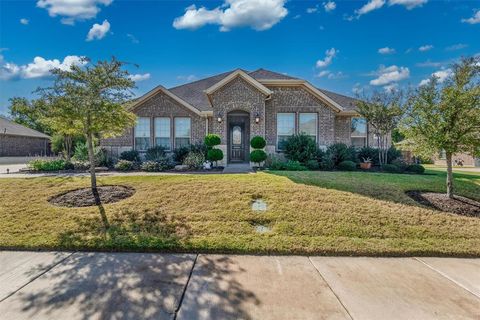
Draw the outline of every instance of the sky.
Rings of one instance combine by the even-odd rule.
[[[52,79],[48,71],[55,67],[67,69],[73,64],[80,64],[82,55],[88,57],[93,61],[109,59],[113,56],[128,63],[127,67],[136,83],[135,95],[140,95],[160,84],[167,88],[238,68],[253,70],[263,68],[305,79],[317,87],[352,96],[363,91],[399,89],[424,84],[433,73],[442,81],[450,74],[449,66],[461,57],[480,54],[480,1],[398,0],[319,1],[253,0],[197,1],[59,0],[11,1],[0,0],[0,115],[8,112],[9,99],[16,96],[35,98],[34,89],[50,85]]]

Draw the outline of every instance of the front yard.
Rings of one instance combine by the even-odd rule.
[[[238,175],[192,175],[99,177],[100,185],[118,184],[136,188],[135,194],[126,200],[102,206],[111,228],[105,235],[98,207],[70,208],[52,206],[47,200],[52,196],[65,191],[88,186],[89,178],[60,178],[0,179],[0,248],[27,248],[160,251],[231,252],[250,253],[372,255],[441,255],[480,256],[480,218],[459,216],[421,207],[403,193],[412,189],[443,192],[445,187],[445,172],[429,171],[427,175],[406,175],[353,172],[281,172]],[[455,178],[458,193],[480,201],[480,173],[456,173]],[[259,197],[267,203],[267,212],[252,212],[251,202]],[[256,226],[267,226],[266,232],[258,234]]]

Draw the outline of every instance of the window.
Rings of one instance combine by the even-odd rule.
[[[191,129],[191,119],[189,118],[183,118],[178,117],[180,118],[175,118],[174,122],[175,134],[175,146],[176,148],[190,145]]]
[[[445,150],[441,150],[439,153],[439,159],[441,160],[445,160],[446,158],[446,152]]]
[[[291,136],[295,134],[295,113],[277,113],[277,150],[283,150],[285,145],[286,140]]]
[[[351,141],[353,146],[356,147],[363,147],[367,145],[367,124],[366,119],[362,118],[352,118],[351,121]]]
[[[154,125],[155,135],[154,133],[155,140],[155,144],[156,146],[160,146],[166,149],[166,150],[170,150],[171,148],[170,133],[170,118],[164,117],[160,117],[162,118],[155,118],[154,121]]]
[[[317,140],[317,114],[315,113],[300,113],[299,116],[299,133],[303,133],[309,136],[316,142]]]
[[[144,151],[150,147],[150,118],[146,117],[139,117],[135,126],[134,132],[135,142],[135,149],[140,151]]]

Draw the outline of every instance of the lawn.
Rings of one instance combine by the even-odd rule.
[[[9,248],[85,249],[94,250],[175,251],[258,253],[356,255],[433,255],[480,256],[480,219],[453,215],[421,207],[403,193],[412,189],[445,191],[445,172],[429,171],[427,175],[405,175],[353,172],[278,172],[241,175],[184,175],[103,177],[98,180],[101,185],[117,184],[131,186],[137,190],[132,197],[103,207],[106,216],[112,227],[105,234],[98,207],[76,208],[55,207],[47,201],[50,197],[64,191],[89,186],[88,178],[58,178],[0,179],[0,247]],[[463,173],[454,175],[458,194],[480,200],[480,174]],[[262,198],[268,205],[267,212],[261,213],[251,211],[252,200]],[[261,235],[255,231],[255,225],[268,226],[272,230]]]

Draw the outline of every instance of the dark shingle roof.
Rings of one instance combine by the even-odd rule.
[[[356,109],[356,104],[358,100],[354,98],[343,95],[329,91],[322,89],[318,88],[318,89],[345,109],[342,111],[355,111]]]
[[[0,116],[0,135],[6,134],[7,135],[12,135],[32,137],[43,138],[50,138],[49,136],[40,132],[21,125],[13,122],[5,118]]]
[[[252,78],[257,79],[273,79],[278,80],[276,79],[286,80],[299,79],[294,77],[293,77],[283,74],[263,69],[258,69],[258,70],[248,73]]]

